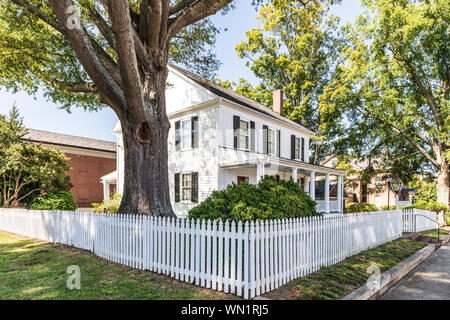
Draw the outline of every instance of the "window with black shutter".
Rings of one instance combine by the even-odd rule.
[[[268,127],[267,125],[263,125],[263,153],[266,154],[268,153]]]
[[[304,161],[305,159],[305,139],[303,138],[301,138],[301,161]]]
[[[277,156],[280,157],[281,153],[281,131],[279,130],[277,130]]]
[[[174,188],[175,202],[179,202],[180,200],[180,175],[179,173],[175,173],[174,176]]]
[[[239,148],[239,142],[240,138],[239,137],[240,121],[240,117],[236,115],[234,116],[233,117],[233,122],[234,144],[234,148]]]
[[[296,159],[295,149],[295,145],[296,139],[295,135],[291,135],[291,159]]]
[[[198,125],[198,118],[199,117],[195,116],[191,118],[191,144],[192,148],[195,148],[199,146],[199,142]]]
[[[192,202],[197,203],[198,201],[198,172],[192,172],[191,175],[191,200]]]
[[[175,148],[176,150],[180,150],[181,146],[181,142],[180,127],[180,121],[176,121],[175,124]]]
[[[256,151],[256,136],[255,127],[255,123],[254,121],[250,121],[250,149],[252,152]]]

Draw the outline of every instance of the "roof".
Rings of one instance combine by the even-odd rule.
[[[54,145],[57,146],[62,146],[79,148],[91,150],[107,152],[116,153],[116,143],[114,142],[107,141],[83,137],[69,135],[40,130],[32,129],[27,129],[28,133],[24,137],[24,139],[34,142]]]
[[[207,80],[188,71],[169,63],[169,67],[180,73],[208,90],[220,97],[248,108],[253,110],[264,114],[282,121],[286,123],[308,132],[311,134],[314,134],[314,132],[299,124],[275,112],[271,109],[267,107],[262,104],[240,94],[216,84],[211,81]]]
[[[101,177],[100,180],[102,182],[106,182],[110,183],[112,182],[116,183],[117,181],[117,172],[116,170],[114,171],[109,173]]]

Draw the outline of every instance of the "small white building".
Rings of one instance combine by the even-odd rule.
[[[257,102],[206,80],[178,67],[170,65],[166,95],[168,116],[171,124],[168,141],[170,194],[174,212],[180,217],[186,216],[189,210],[207,198],[213,190],[221,190],[233,182],[239,183],[245,180],[256,184],[263,175],[272,175],[280,179],[295,179],[314,200],[317,180],[324,180],[324,193],[323,200],[318,200],[317,210],[325,213],[336,212],[343,212],[343,190],[342,186],[344,171],[309,163],[309,139],[314,132],[282,116],[283,112],[283,95],[281,90],[274,92],[274,105],[272,110]],[[109,195],[109,184],[116,184],[118,194],[123,192],[124,159],[121,129],[119,121],[112,130],[117,137],[117,170],[103,177],[101,181],[104,185],[105,197]],[[337,183],[334,198],[330,197],[330,175],[336,176]]]

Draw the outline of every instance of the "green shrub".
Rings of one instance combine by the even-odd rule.
[[[394,204],[395,205],[391,205],[389,206],[385,205],[381,207],[381,210],[394,210],[396,209],[396,205]],[[399,209],[409,208],[406,206],[406,207],[404,206],[399,206]]]
[[[349,202],[351,203],[347,203],[345,207],[347,213],[362,212],[378,211],[377,210],[377,208],[375,204],[369,203],[363,203]]]
[[[432,211],[438,212],[442,211],[445,212],[449,212],[448,209],[445,204],[439,203],[435,201],[431,201],[419,200],[420,201],[416,201],[412,206],[406,207],[409,208],[414,208]]]
[[[265,176],[257,185],[249,184],[244,182],[239,185],[234,183],[230,185],[225,189],[220,191],[213,191],[211,195],[203,202],[189,211],[189,218],[200,219],[217,219],[241,221],[290,218],[313,216],[318,215],[315,208],[316,204],[301,188],[300,185],[291,180],[281,180],[277,182],[274,176]]]
[[[63,210],[74,211],[77,209],[77,205],[74,199],[74,195],[70,192],[64,191],[57,192],[39,196],[34,199],[29,205],[29,209],[36,210]]]
[[[119,208],[122,196],[120,194],[116,193],[115,193],[112,198],[109,199],[106,203],[106,205],[103,200],[101,203],[91,203],[94,208],[94,212],[105,213],[117,213],[117,212]]]

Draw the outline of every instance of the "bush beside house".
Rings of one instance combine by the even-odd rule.
[[[94,208],[94,212],[103,213],[117,213],[120,205],[121,199],[122,198],[121,194],[115,193],[112,198],[109,199],[106,203],[103,201],[99,203],[91,203]]]
[[[13,107],[8,115],[4,115],[0,114],[0,190],[1,206],[6,208],[17,207],[28,207],[36,198],[40,197],[44,194],[56,194],[61,191],[68,192],[71,188],[70,177],[65,174],[70,170],[67,164],[68,160],[63,154],[56,150],[52,149],[44,148],[40,145],[23,140],[27,131],[20,116],[16,107]],[[51,203],[55,204],[53,200],[44,198],[37,202],[41,205]],[[55,199],[56,195],[52,195],[50,198]]]
[[[315,210],[316,203],[301,189],[300,185],[291,180],[281,180],[277,182],[275,177],[269,176],[265,176],[259,183],[255,185],[244,182],[238,185],[234,183],[230,185],[225,189],[220,191],[214,191],[207,199],[189,211],[189,218],[200,219],[217,219],[242,221],[306,217],[319,215]]]
[[[346,213],[365,212],[376,211],[378,210],[375,204],[369,203],[363,203],[349,202],[351,203],[347,203],[345,207],[345,211]]]
[[[64,191],[57,192],[39,196],[34,199],[29,205],[28,208],[34,210],[63,210],[74,211],[77,209],[77,205],[74,199],[74,195],[70,192]]]

